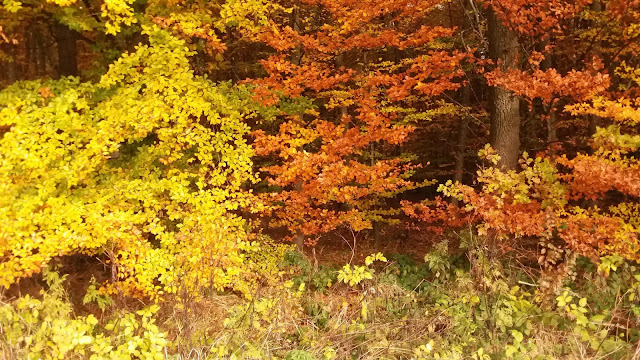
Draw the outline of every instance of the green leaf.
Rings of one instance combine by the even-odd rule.
[[[523,334],[520,332],[516,330],[511,330],[511,335],[513,336],[514,340],[515,343],[518,344],[522,342],[524,338]]]

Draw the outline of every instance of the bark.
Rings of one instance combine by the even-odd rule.
[[[290,25],[294,31],[299,33],[301,31],[300,26],[300,6],[299,1],[296,1],[295,5],[290,17]],[[296,65],[300,65],[302,60],[303,52],[302,46],[300,43],[295,49],[291,57],[291,62]],[[305,238],[303,233],[299,229],[294,237],[294,242],[298,251],[302,253],[304,248]],[[296,191],[301,192],[303,184],[302,180],[297,182],[295,187]],[[300,114],[301,119],[304,115]]]
[[[372,229],[374,244],[374,246],[376,249],[380,247],[381,243],[381,224],[377,221],[373,220],[372,223]],[[370,157],[371,155],[370,163],[372,167],[375,165],[375,143],[372,142],[370,145]],[[377,208],[377,206],[374,207]]]
[[[30,73],[30,65],[32,61],[32,39],[31,37],[32,33],[29,27],[27,29],[24,34],[26,55],[25,57],[25,61],[23,65],[23,73],[28,76]]]
[[[552,102],[547,109],[548,115],[546,120],[547,136],[547,147],[551,149],[551,153],[554,153],[553,149],[554,149],[555,144],[558,140],[556,128],[556,124],[558,119],[558,114],[556,108],[557,102]],[[552,68],[555,66],[553,58],[549,55],[544,58],[541,64],[541,70],[547,70]],[[539,51],[543,52],[549,41],[545,41],[539,44],[538,52]]]
[[[469,122],[469,116],[465,115],[461,120],[459,128],[455,154],[455,163],[453,181],[456,182],[462,182],[463,178],[465,154]],[[462,89],[461,100],[462,105],[469,106],[471,102],[471,84],[468,84]]]
[[[345,57],[344,53],[341,53],[336,56],[335,64],[336,68],[346,67]],[[338,119],[337,120],[339,124],[347,114],[348,116],[348,110],[346,106],[341,106],[339,109]],[[349,127],[347,123],[346,125],[345,132],[348,127]]]
[[[517,166],[520,143],[520,127],[519,98],[506,89],[493,86],[490,90],[490,118],[491,122],[490,139],[491,144],[501,158],[497,166],[505,169],[513,169]],[[491,9],[488,12],[489,54],[493,61],[497,63],[502,70],[506,70],[516,67],[519,46],[517,35],[505,26]]]
[[[47,55],[45,47],[45,40],[43,36],[39,31],[35,35],[36,64],[36,73],[39,75],[45,75],[47,71]]]
[[[454,154],[455,160],[453,179],[454,182],[462,183],[464,172],[464,166],[467,140],[470,120],[470,116],[465,112],[458,127],[458,135]],[[472,21],[470,17],[473,14],[477,15],[474,2],[471,0],[469,3],[463,2],[464,15],[463,22],[463,30],[461,33],[461,42],[466,48],[466,42],[464,36],[464,34],[472,29]],[[468,83],[461,89],[460,98],[461,105],[468,108],[471,104],[472,99],[471,98],[473,90],[472,87],[471,78],[468,77]],[[454,198],[452,201],[456,206],[458,204],[458,200]],[[452,26],[451,12],[450,8],[450,21]]]
[[[296,246],[296,248],[299,252],[303,252],[304,244],[304,237],[302,233],[298,232],[295,237],[294,241]]]
[[[553,146],[558,140],[556,129],[557,115],[557,113],[554,107],[550,107],[550,113],[547,119],[547,141],[550,146]]]
[[[599,125],[600,125],[601,119],[600,117],[593,115],[589,115],[588,120],[589,118],[588,129],[588,133],[589,141],[595,134]],[[591,10],[597,12],[601,12],[603,9],[602,3],[599,1],[594,1],[591,5]],[[601,54],[600,47],[601,49],[601,42],[597,40],[593,46],[593,51],[595,55],[600,56]],[[592,152],[592,150],[589,146],[589,152]]]
[[[76,34],[66,26],[58,23],[54,27],[54,32],[57,45],[58,59],[58,72],[59,76],[78,76]]]
[[[18,72],[15,54],[16,54],[16,46],[17,45],[13,44],[6,43],[2,45],[2,50],[11,60],[6,61],[4,66],[6,71],[2,76],[10,83],[15,82],[18,78]]]
[[[296,233],[294,240],[296,247],[298,251],[303,252],[304,245],[305,241],[305,239],[304,235],[300,229]],[[303,184],[302,181],[298,181],[295,187],[296,191],[301,192]]]
[[[300,25],[301,21],[300,16],[300,4],[297,0],[296,3],[291,14],[290,19],[290,25],[296,33],[300,33],[301,30]],[[296,65],[300,65],[302,60],[303,52],[302,46],[300,43],[295,49],[293,55],[292,53],[291,62]]]

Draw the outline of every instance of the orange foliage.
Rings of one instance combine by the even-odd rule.
[[[328,232],[344,224],[360,230],[372,227],[372,222],[389,220],[399,210],[386,207],[384,199],[420,185],[408,179],[417,166],[400,157],[389,155],[390,149],[407,141],[414,128],[413,124],[403,123],[403,114],[386,108],[407,106],[409,97],[416,96],[426,99],[439,98],[445,91],[456,90],[461,86],[461,63],[472,58],[468,53],[440,48],[434,43],[454,33],[454,29],[423,23],[439,1],[425,2],[398,0],[381,2],[377,1],[317,0],[304,2],[296,9],[311,18],[320,11],[327,20],[320,24],[309,24],[298,32],[290,26],[266,27],[259,38],[279,53],[261,62],[268,76],[251,80],[256,97],[268,105],[276,104],[279,98],[310,97],[321,101],[322,111],[283,115],[277,131],[254,130],[254,146],[258,155],[276,155],[277,162],[261,168],[269,184],[278,188],[262,196],[271,205],[265,215],[271,217],[273,226],[285,226],[291,234],[301,234],[308,237]],[[414,49],[417,55],[384,62],[378,53],[392,49]],[[319,114],[332,113],[341,110],[334,119]],[[373,62],[366,57],[366,53],[376,54]]]

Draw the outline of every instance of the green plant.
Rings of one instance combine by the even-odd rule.
[[[120,311],[102,327],[94,315],[73,317],[72,307],[67,298],[63,286],[66,275],[60,276],[55,272],[46,269],[43,275],[49,289],[41,291],[39,299],[26,295],[10,303],[5,303],[0,306],[0,341],[3,353],[11,357],[31,359],[58,359],[84,355],[92,360],[130,358],[135,357],[142,360],[155,360],[164,358],[164,349],[167,344],[166,335],[155,324],[155,314],[160,307],[154,305],[133,313]]]
[[[352,266],[348,264],[344,265],[343,268],[338,271],[337,280],[345,283],[351,286],[358,285],[363,281],[373,279],[374,272],[376,271],[368,266],[372,265],[376,261],[387,262],[387,260],[382,253],[379,253],[368,256],[365,260],[365,266],[358,266],[356,265]]]
[[[446,239],[436,244],[432,250],[426,254],[424,259],[428,266],[429,270],[433,272],[436,278],[441,278],[448,279],[450,274],[449,273],[451,266],[451,259],[449,255],[449,250],[448,248],[449,244]]]
[[[315,360],[315,357],[310,353],[306,351],[302,350],[293,350],[289,352],[285,358],[285,360]]]
[[[569,290],[566,290],[556,298],[558,308],[564,312],[566,317],[570,320],[574,333],[579,336],[580,341],[586,342],[589,346],[589,348],[599,354],[608,354],[612,357],[615,353],[619,353],[630,346],[618,337],[609,335],[609,331],[605,321],[607,314],[593,314],[588,307],[588,301],[586,297],[579,298],[570,294]]]
[[[85,295],[83,299],[83,304],[93,303],[97,304],[99,308],[103,311],[105,311],[105,309],[113,304],[113,299],[107,294],[105,294],[99,290],[101,286],[96,282],[94,277],[92,277],[90,284]]]

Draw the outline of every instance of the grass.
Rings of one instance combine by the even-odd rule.
[[[604,259],[599,266],[567,252],[555,257],[555,264],[542,262],[537,268],[522,260],[522,252],[501,253],[480,239],[470,237],[441,242],[428,251],[423,262],[413,254],[385,254],[385,259],[366,266],[364,259],[355,258],[353,265],[372,275],[350,285],[337,279],[343,264],[318,263],[314,257],[295,252],[287,253],[275,272],[260,281],[250,299],[227,293],[210,294],[197,301],[166,298],[152,318],[168,341],[162,347],[161,357],[169,359],[435,359],[636,359],[640,351],[638,325],[638,282],[636,265],[614,259]],[[119,301],[103,312],[87,305],[100,321],[91,331],[96,337],[110,319],[144,308],[145,303]],[[112,332],[109,338],[115,346],[135,335],[138,343],[153,343],[143,325],[128,333]],[[17,358],[29,352],[19,340],[10,344],[2,343],[4,358]],[[47,300],[55,307],[79,296],[58,295],[57,300]],[[87,347],[85,353],[70,351],[67,358],[88,358],[91,352]],[[15,309],[16,303],[7,300],[3,309]],[[78,312],[70,315],[67,324],[75,318],[83,319]],[[607,275],[601,264],[614,264]],[[21,312],[21,321],[33,314]],[[6,332],[0,331],[0,339],[6,339]]]

